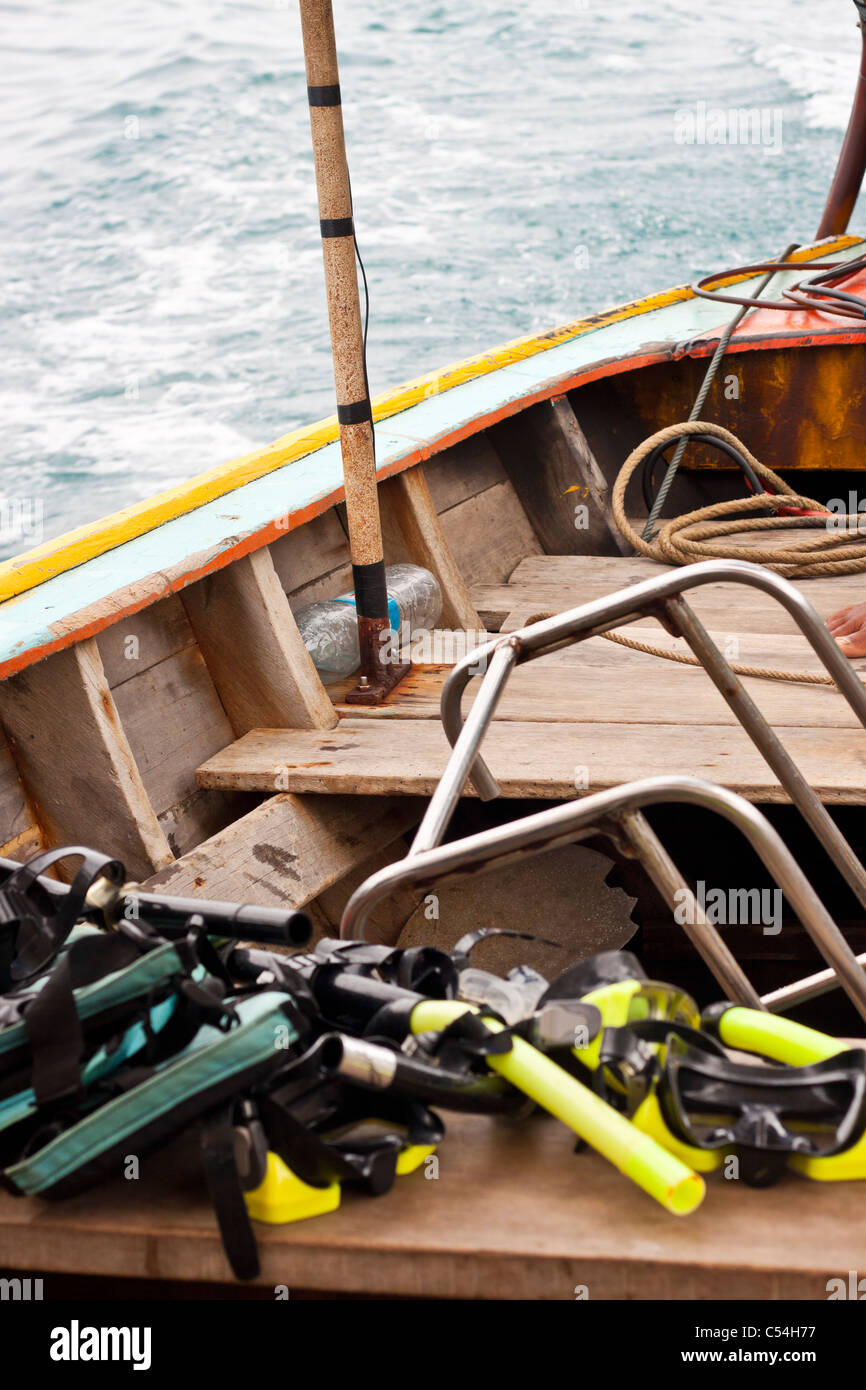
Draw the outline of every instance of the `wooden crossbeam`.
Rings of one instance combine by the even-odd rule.
[[[302,908],[386,847],[419,821],[423,809],[410,800],[361,797],[302,797],[285,793],[273,797],[150,878],[144,886],[174,894],[290,908]]]
[[[199,581],[182,593],[183,603],[209,671],[236,734],[264,724],[275,724],[298,728],[328,728],[335,723],[332,705],[305,647],[267,547],[262,549]]]
[[[417,467],[399,474],[383,483],[380,488],[380,503],[383,513],[383,526],[390,520],[400,529],[408,553],[414,563],[432,572],[439,583],[443,602],[441,625],[447,628],[478,631],[481,624],[463,577],[445,538],[440,520],[435,510],[423,472]]]

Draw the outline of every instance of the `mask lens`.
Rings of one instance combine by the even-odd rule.
[[[640,989],[632,996],[629,1006],[629,1023],[650,1020],[661,1020],[679,1023],[697,1029],[700,1024],[700,1011],[690,996],[673,986],[661,982],[647,981],[641,983]]]

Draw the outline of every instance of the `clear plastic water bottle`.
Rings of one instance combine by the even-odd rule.
[[[299,631],[317,669],[324,679],[333,681],[351,674],[360,665],[360,657],[354,595],[350,593],[310,605],[298,611],[295,616]],[[440,620],[442,608],[441,590],[435,576],[427,570],[413,564],[398,564],[385,569],[391,627],[394,632],[400,631],[402,643],[407,644],[412,634],[422,629],[432,631]]]

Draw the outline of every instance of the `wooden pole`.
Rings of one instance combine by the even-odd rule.
[[[383,647],[383,636],[390,628],[376,473],[372,412],[365,362],[364,338],[358,283],[351,194],[344,135],[336,42],[331,0],[300,0],[300,6],[316,177],[351,556],[358,623],[362,673],[359,686],[345,697],[349,703],[378,704],[410,668],[397,665]]]
[[[840,235],[846,231],[858,197],[866,168],[866,0],[854,0],[858,13],[858,20],[862,35],[861,65],[851,113],[833,181],[816,239]]]

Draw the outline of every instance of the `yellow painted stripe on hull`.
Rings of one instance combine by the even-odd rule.
[[[71,531],[0,564],[0,603],[9,599],[188,512],[332,443],[339,437],[336,415],[285,435],[269,446],[225,463],[104,518]],[[374,419],[385,420],[428,398],[560,345],[590,331],[695,297],[688,286],[680,286],[568,324],[546,333],[519,338],[489,352],[464,359],[440,371],[430,372],[374,399]],[[858,243],[861,237],[843,236],[820,245],[819,255],[827,256]],[[815,247],[802,247],[791,259],[807,260],[815,256]],[[730,283],[754,277],[743,276]]]

